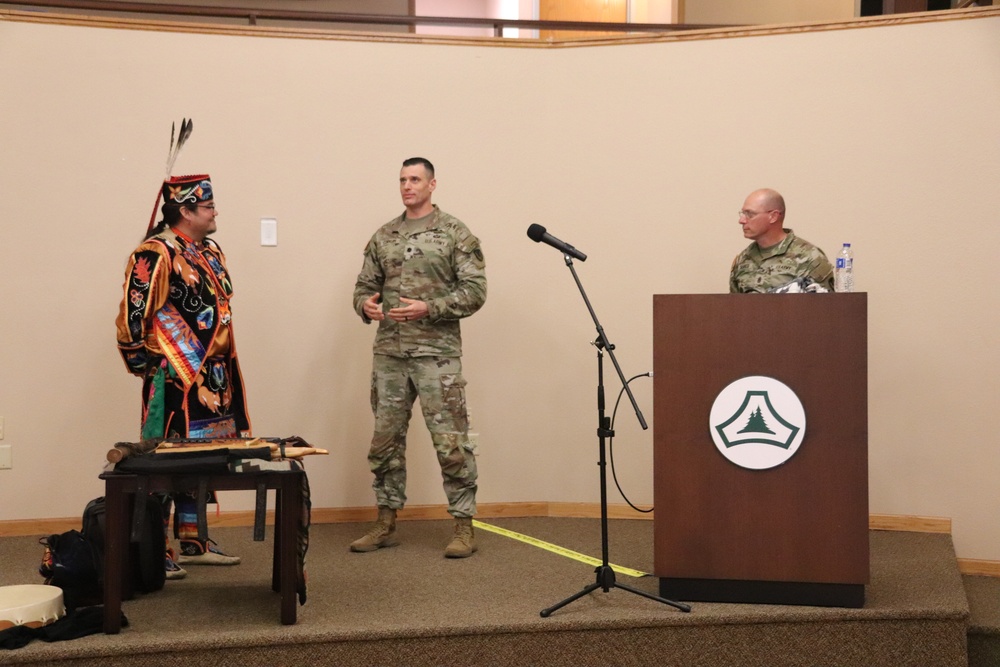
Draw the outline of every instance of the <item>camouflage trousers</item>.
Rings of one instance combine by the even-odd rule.
[[[374,433],[368,457],[370,468],[374,475],[373,489],[378,507],[401,509],[406,502],[406,436],[414,402],[419,397],[420,406],[436,452],[442,475],[449,513],[456,517],[471,517],[476,513],[477,470],[475,455],[468,438],[468,419],[460,358],[436,357],[399,358],[376,354],[374,358],[371,385],[371,404],[375,419]]]

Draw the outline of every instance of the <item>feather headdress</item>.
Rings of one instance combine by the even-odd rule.
[[[190,119],[182,119],[180,132],[177,136],[177,141],[175,146],[174,141],[176,124],[172,123],[170,146],[167,159],[166,166],[165,178],[169,178],[171,174],[174,164],[182,148],[191,134],[193,127],[193,121]]]
[[[193,129],[193,120],[184,118],[182,121],[179,134],[176,131],[176,123],[172,123],[170,141],[165,171],[164,184],[170,181],[173,167],[180,153],[182,147],[184,146],[191,134]],[[165,185],[159,189],[147,230],[147,234],[153,228],[158,209]]]

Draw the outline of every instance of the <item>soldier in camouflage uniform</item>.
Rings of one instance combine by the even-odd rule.
[[[405,160],[400,175],[400,190],[406,212],[379,228],[365,248],[363,265],[353,293],[354,307],[365,323],[379,322],[374,344],[371,403],[376,422],[368,459],[374,478],[373,487],[379,512],[376,524],[367,534],[351,544],[351,551],[366,552],[398,544],[395,525],[396,513],[406,502],[406,435],[414,401],[417,396],[440,463],[449,512],[455,519],[455,532],[444,553],[448,557],[469,557],[477,550],[471,520],[476,511],[477,470],[475,456],[468,438],[468,420],[461,364],[461,337],[459,320],[476,312],[486,300],[485,262],[479,241],[460,221],[430,203],[436,184],[433,165],[423,157]]]
[[[808,277],[827,290],[833,292],[833,268],[821,249],[796,236],[791,229],[784,228],[785,204],[781,195],[772,189],[762,189],[751,193],[746,199],[738,217],[745,237],[754,241],[734,259],[731,269],[730,293],[765,292],[784,286],[798,278]]]

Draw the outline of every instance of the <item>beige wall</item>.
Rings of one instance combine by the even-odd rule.
[[[218,240],[227,251],[236,286],[235,319],[256,433],[303,436],[333,454],[309,462],[315,507],[369,506],[372,501],[365,457],[371,424],[367,398],[372,330],[354,316],[349,300],[364,245],[376,227],[401,211],[396,182],[400,160],[419,153],[439,165],[437,202],[472,226],[486,249],[491,293],[484,309],[464,324],[470,404],[481,439],[481,502],[597,501],[594,328],[559,253],[525,238],[528,224],[541,223],[591,256],[575,266],[628,376],[652,369],[651,295],[725,292],[730,259],[744,246],[734,215],[749,190],[770,185],[786,194],[791,227],[832,254],[845,239],[855,243],[858,288],[869,293],[871,511],[952,517],[959,556],[1000,560],[997,410],[1000,393],[1000,311],[993,279],[1000,242],[999,15],[991,9],[979,19],[800,34],[567,49],[285,39],[87,28],[0,21],[0,125],[5,131],[0,200],[0,409],[15,468],[0,472],[0,520],[74,516],[102,489],[96,478],[109,445],[138,436],[139,381],[126,374],[112,339],[126,256],[143,233],[159,185],[170,122],[191,115],[197,126],[176,170],[211,172],[220,211]],[[614,446],[618,477],[636,503],[652,502],[652,440],[627,409],[619,411]],[[423,426],[411,429],[411,504],[442,504],[439,474]],[[279,246],[259,246],[259,218],[277,217]],[[651,381],[633,383],[647,419],[651,419]],[[253,498],[224,493],[222,510],[248,509]],[[747,340],[746,354],[766,341]],[[749,86],[766,73],[768,86]],[[609,377],[609,401],[619,384]]]
[[[679,5],[684,0],[630,0],[629,7],[630,21],[640,23],[677,23],[679,19]]]
[[[848,20],[856,16],[856,0],[768,0],[764,2],[741,0],[680,0],[682,4],[681,18],[683,22],[693,24],[770,24],[817,21],[837,21]]]
[[[536,3],[532,0],[415,0],[414,11],[416,16],[425,17],[431,16],[518,19],[532,20]],[[428,25],[416,25],[415,33],[426,35],[479,36],[494,37],[494,32],[492,28]],[[506,28],[503,36],[509,38],[530,36],[515,28]]]
[[[492,11],[495,3],[491,0],[416,0],[414,6],[416,16],[439,16],[485,18],[496,16],[504,18],[518,18],[515,16],[503,17],[498,11],[495,15]],[[493,37],[493,29],[486,27],[470,27],[427,25],[418,25],[414,31],[419,34]]]
[[[179,4],[195,6],[220,7],[234,9],[279,9],[285,11],[395,15],[407,16],[410,0],[203,0],[193,0]],[[409,32],[408,26],[380,24],[331,23],[280,21],[265,19],[257,19],[257,24],[263,27],[303,27],[315,29],[392,32]],[[178,17],[167,14],[146,14],[87,11],[82,11],[76,13],[104,16],[116,16],[134,19],[138,17],[168,21],[177,21]],[[188,22],[195,20],[210,24],[249,25],[248,18],[210,18],[196,19],[192,18],[179,19]],[[56,8],[37,8],[26,5],[21,7],[32,11],[52,14],[67,13]],[[136,0],[142,4],[170,4],[157,0]],[[117,4],[110,0],[103,0],[108,5]]]

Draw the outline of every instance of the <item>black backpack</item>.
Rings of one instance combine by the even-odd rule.
[[[129,557],[135,591],[146,593],[161,590],[165,582],[165,559],[166,544],[163,519],[163,499],[157,495],[150,495],[145,498],[141,528],[137,542],[131,542]],[[103,555],[105,516],[105,500],[103,496],[88,502],[83,514],[83,534],[93,543],[99,546],[100,553]]]
[[[102,553],[98,547],[79,531],[72,530],[59,534],[54,534],[39,541],[46,547],[39,573],[45,578],[45,583],[59,587],[63,590],[65,606],[69,609],[97,604],[103,602],[103,590],[102,585],[103,563]]]
[[[130,561],[135,590],[143,593],[161,590],[165,582],[165,566],[166,544],[163,511],[163,496],[153,494],[146,498],[141,530],[137,542],[131,542]]]
[[[63,588],[65,605],[70,608],[102,603],[103,599],[103,561],[105,522],[105,499],[100,497],[89,502],[83,512],[82,531],[72,530],[39,540],[47,548],[39,571],[46,579],[46,583]],[[164,563],[166,544],[164,532],[162,498],[151,494],[145,499],[141,530],[137,542],[131,542],[129,557],[134,589],[140,592],[150,592],[162,589],[165,582],[165,570]]]

